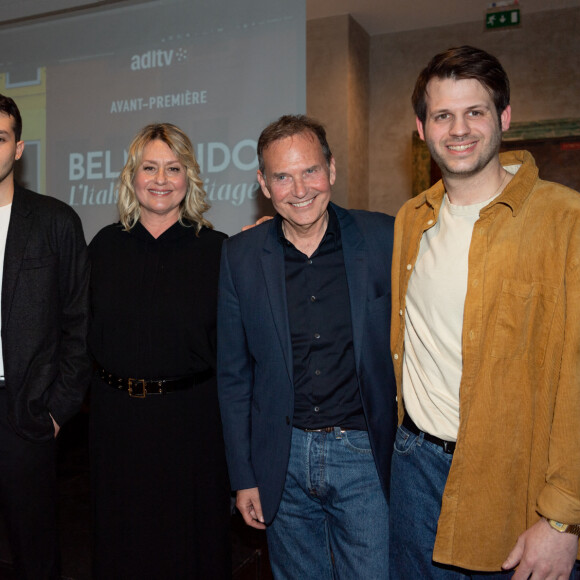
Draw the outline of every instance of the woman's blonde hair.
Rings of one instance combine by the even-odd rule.
[[[120,175],[118,191],[118,208],[121,222],[127,232],[140,220],[140,205],[137,199],[134,188],[134,180],[136,172],[142,161],[144,150],[149,143],[158,139],[167,145],[186,169],[188,185],[185,197],[180,206],[179,215],[179,222],[183,225],[195,224],[198,233],[203,226],[213,228],[212,224],[202,216],[210,207],[206,200],[206,195],[200,175],[200,169],[195,156],[192,143],[185,133],[175,125],[168,123],[149,124],[141,129],[130,144],[127,161]]]

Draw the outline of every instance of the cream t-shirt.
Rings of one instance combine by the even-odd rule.
[[[405,347],[403,365],[403,394],[406,410],[419,429],[445,440],[456,441],[459,423],[459,389],[462,371],[462,332],[464,305],[467,288],[468,266],[468,256],[474,224],[478,220],[480,210],[490,203],[491,199],[472,205],[452,205],[445,194],[436,224],[424,233],[421,239],[418,257],[410,279],[406,297],[405,326]]]
[[[12,204],[8,204],[0,207],[0,292],[2,287],[3,271],[4,259],[7,236]],[[2,349],[1,334],[0,336],[0,378],[4,380],[4,367]],[[1,327],[1,311],[0,313],[0,329]]]

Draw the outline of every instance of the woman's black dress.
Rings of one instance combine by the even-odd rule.
[[[94,547],[94,580],[141,580],[218,579],[231,577],[230,496],[214,372],[209,379],[191,388],[138,400],[94,377],[90,405],[91,420],[90,441]],[[217,291],[221,245],[226,235],[204,228],[197,237],[194,228],[175,224],[156,239],[139,223],[128,233],[118,224],[103,228],[90,244],[92,317],[89,344],[97,365],[123,378],[176,378],[215,369]]]

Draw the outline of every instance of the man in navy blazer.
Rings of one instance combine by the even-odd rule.
[[[266,197],[271,199],[277,215],[273,220],[226,240],[222,252],[218,320],[218,385],[231,485],[237,492],[237,506],[248,525],[267,531],[271,565],[276,578],[356,579],[386,578],[388,571],[388,487],[391,455],[396,427],[395,381],[389,353],[390,273],[394,219],[384,214],[345,210],[329,202],[337,170],[322,126],[307,117],[286,115],[267,127],[258,141],[258,180]]]
[[[56,438],[61,425],[79,410],[88,384],[91,369],[86,347],[88,316],[88,256],[80,220],[71,208],[58,200],[23,189],[14,183],[14,166],[24,150],[24,142],[20,140],[22,121],[17,106],[11,98],[0,95],[0,267],[1,277],[0,426],[0,502],[9,537],[16,576],[19,580],[47,580],[60,579],[57,520]]]

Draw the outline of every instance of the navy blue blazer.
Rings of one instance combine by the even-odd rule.
[[[284,486],[289,457],[294,403],[292,350],[286,296],[284,252],[272,220],[225,241],[222,250],[218,310],[218,389],[232,490],[259,487],[261,505],[266,523],[271,523],[276,513]],[[388,496],[391,457],[397,423],[395,382],[390,353],[389,333],[391,302],[390,279],[394,218],[385,214],[343,209],[333,204],[339,222],[350,301],[356,370],[374,458],[384,492]]]

